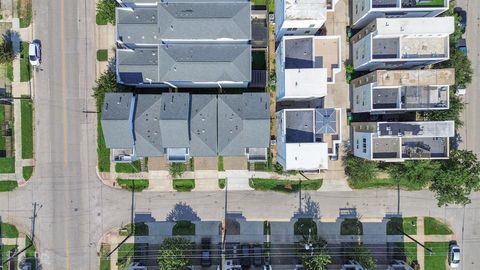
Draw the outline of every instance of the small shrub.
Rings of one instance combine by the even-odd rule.
[[[218,179],[218,184],[220,189],[224,189],[225,187],[225,183],[226,179]]]
[[[108,61],[108,50],[104,49],[99,49],[101,50],[97,50],[97,61]]]
[[[195,180],[193,179],[174,179],[173,182],[173,187],[176,191],[183,192],[189,192],[195,188]]]
[[[147,179],[122,179],[118,178],[117,181],[117,182],[121,187],[130,191],[139,192],[149,187],[149,180]]]

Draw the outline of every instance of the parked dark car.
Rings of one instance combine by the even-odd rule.
[[[462,33],[465,33],[467,22],[467,14],[465,10],[464,10],[460,7],[456,7],[454,10],[458,15],[460,18],[459,26],[460,26]]]
[[[249,268],[252,263],[252,261],[250,249],[251,248],[249,244],[242,244],[241,247],[240,266],[241,264],[242,268]]]
[[[457,49],[465,55],[467,55],[467,49],[466,40],[462,38],[460,39],[459,40],[457,44]]]
[[[258,244],[254,245],[253,245],[252,249],[253,257],[253,264],[256,266],[262,266],[263,264],[263,257],[262,246]]]
[[[210,238],[202,238],[201,243],[201,266],[204,267],[208,267],[212,265],[211,256],[211,242]]]

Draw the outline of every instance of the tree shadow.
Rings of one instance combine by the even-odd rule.
[[[319,203],[312,200],[310,196],[311,195],[306,194],[302,203],[297,211],[298,212],[295,212],[293,217],[296,218],[312,218],[319,219],[320,217],[319,207]]]
[[[200,221],[201,219],[193,209],[192,207],[188,205],[184,202],[178,202],[174,207],[168,214],[166,218],[166,221],[173,222],[181,220],[196,221]]]

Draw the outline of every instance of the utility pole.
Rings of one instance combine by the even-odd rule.
[[[432,249],[429,248],[424,245],[406,233],[397,226],[398,227],[395,227],[397,231],[398,231],[416,243],[422,247],[426,250],[430,252],[430,254],[433,253]]]

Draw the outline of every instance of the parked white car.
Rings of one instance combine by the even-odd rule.
[[[455,243],[452,243],[449,247],[448,262],[450,267],[453,268],[458,268],[460,263],[460,250],[459,246]]]
[[[39,66],[41,62],[41,51],[40,44],[36,42],[33,42],[29,44],[29,60],[31,65],[34,66]]]

